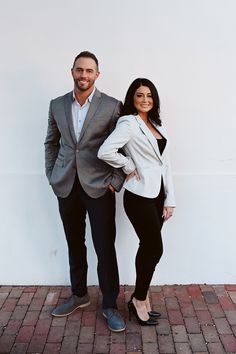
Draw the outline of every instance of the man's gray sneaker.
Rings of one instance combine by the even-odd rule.
[[[121,317],[117,310],[113,308],[109,308],[107,309],[103,309],[103,315],[107,320],[108,326],[111,331],[115,332],[119,332],[124,331],[126,327],[125,324],[124,320]]]
[[[82,297],[78,297],[78,296],[73,294],[72,296],[68,298],[65,302],[54,309],[51,314],[54,316],[59,317],[66,316],[70,314],[78,308],[82,308],[87,306],[90,304],[90,300],[88,294]]]

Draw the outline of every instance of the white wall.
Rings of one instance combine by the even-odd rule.
[[[44,175],[44,149],[43,144],[46,132],[48,106],[50,99],[72,90],[70,69],[74,56],[82,50],[90,50],[98,56],[102,73],[97,83],[97,88],[123,100],[127,87],[135,77],[149,77],[157,86],[161,97],[162,109],[162,118],[171,138],[171,152],[178,207],[174,218],[165,225],[163,232],[165,252],[153,280],[153,284],[176,283],[236,283],[235,255],[236,241],[235,236],[236,222],[235,211],[236,189],[236,121],[235,117],[236,105],[236,49],[235,45],[236,27],[236,2],[231,0],[120,0],[115,2],[108,0],[91,1],[73,0],[66,1],[58,0],[36,2],[31,0],[1,2],[0,25],[1,60],[0,71],[1,160],[0,169],[1,202],[0,207],[0,284],[69,284],[67,252],[61,223],[58,215],[57,202]],[[122,192],[117,197],[117,247],[121,284],[134,284],[134,258],[137,245],[137,239],[122,209]],[[97,284],[96,263],[88,227],[87,239],[89,254],[89,284]]]

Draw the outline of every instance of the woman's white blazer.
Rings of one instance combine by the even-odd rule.
[[[157,140],[141,118],[137,115],[128,115],[120,117],[114,130],[101,146],[98,152],[98,158],[106,162],[110,165],[116,168],[122,168],[127,175],[137,169],[140,179],[138,181],[135,176],[124,183],[124,188],[138,195],[150,198],[155,198],[159,193],[161,185],[161,179],[163,178],[165,193],[165,206],[175,206],[175,199],[172,178],[170,162],[168,154],[168,140],[164,127],[153,123],[153,125],[167,141],[165,148],[162,154],[160,153]],[[119,152],[120,147],[124,151],[125,155]]]

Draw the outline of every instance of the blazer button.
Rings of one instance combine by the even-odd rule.
[[[79,150],[79,149],[77,149],[76,151],[78,154]]]

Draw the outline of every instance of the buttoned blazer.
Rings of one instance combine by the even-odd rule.
[[[115,129],[105,141],[98,151],[98,157],[112,166],[116,168],[122,168],[127,175],[137,169],[140,179],[139,181],[135,176],[124,183],[124,188],[138,195],[150,198],[155,198],[159,193],[161,185],[161,180],[163,179],[165,191],[165,206],[175,206],[175,200],[170,161],[168,151],[169,142],[165,128],[154,123],[153,124],[159,132],[166,140],[166,145],[162,154],[160,153],[157,141],[153,134],[141,118],[137,115],[128,115],[119,118]],[[121,147],[124,153],[120,152]]]
[[[55,194],[59,197],[67,197],[71,191],[74,182],[76,171],[82,186],[86,193],[93,198],[97,198],[105,194],[110,183],[119,191],[123,184],[125,175],[122,170],[118,170],[108,165],[97,158],[97,153],[100,146],[115,127],[118,118],[120,114],[121,102],[103,93],[96,89],[83,125],[79,140],[80,141],[76,141],[72,117],[72,112],[73,92],[68,93],[51,101],[50,104],[47,135],[45,141],[45,162],[46,174]]]

